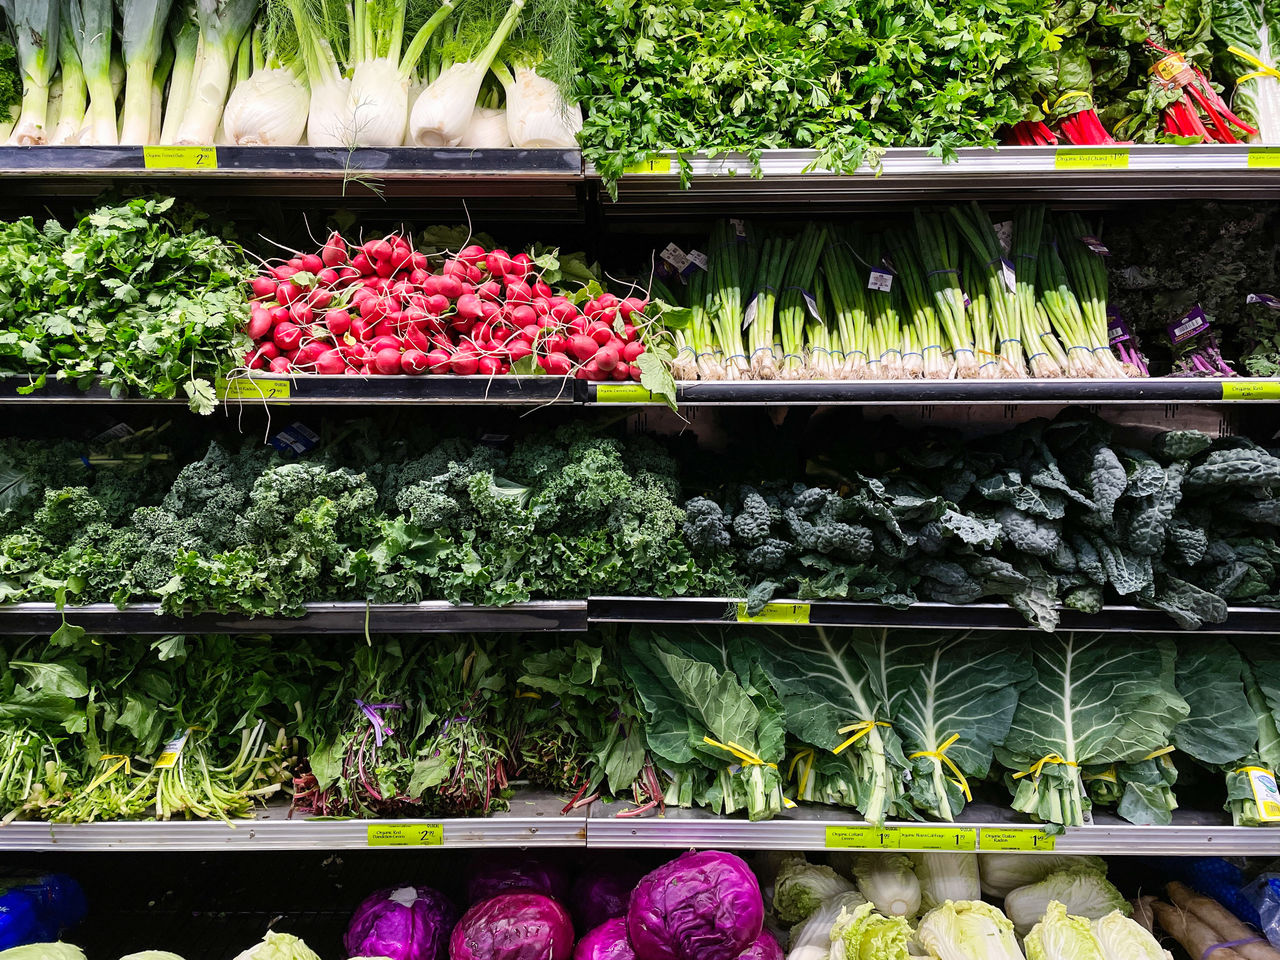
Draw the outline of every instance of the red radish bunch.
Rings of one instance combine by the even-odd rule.
[[[355,246],[334,232],[320,250],[267,268],[253,280],[248,331],[255,344],[245,357],[247,367],[281,373],[416,375],[427,374],[492,375],[509,373],[512,364],[529,355],[548,373],[594,380],[640,380],[636,359],[646,351],[639,332],[647,300],[603,294],[578,306],[540,279],[530,256],[469,245],[433,272],[427,256],[414,250],[404,236],[392,235]]]

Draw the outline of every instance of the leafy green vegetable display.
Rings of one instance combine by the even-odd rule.
[[[1224,668],[1208,678],[1204,649],[1192,644],[1183,660],[1171,638],[1130,639],[1084,635],[966,636],[788,628],[638,629],[624,635],[400,638],[291,638],[287,646],[265,637],[93,637],[66,625],[48,640],[6,641],[0,655],[0,815],[77,822],[106,819],[243,817],[273,796],[305,815],[379,817],[479,815],[503,808],[516,784],[549,789],[563,798],[565,811],[610,801],[602,813],[632,816],[679,805],[762,820],[792,805],[828,804],[850,808],[872,822],[954,818],[968,799],[1007,804],[1051,826],[1076,825],[1104,806],[1137,823],[1165,823],[1175,794],[1132,797],[1137,781],[1123,772],[1155,754],[1189,776],[1176,786],[1199,806],[1223,804],[1240,824],[1258,823],[1245,766],[1275,767],[1275,725],[1280,716],[1280,644],[1217,645]],[[1121,772],[1121,795],[1096,793],[1088,776],[1105,762]],[[1199,726],[1213,721],[1214,704],[1234,708],[1247,701],[1250,709],[1221,734]],[[804,892],[821,878],[799,878],[793,905],[798,917],[817,904]]]
[[[252,272],[239,247],[215,234],[190,209],[175,209],[173,200],[140,198],[90,212],[68,230],[51,219],[41,229],[31,218],[0,224],[0,372],[28,378],[24,393],[61,379],[85,388],[96,382],[110,389],[113,396],[184,397],[195,412],[209,413],[217,403],[214,380],[237,365],[238,353],[250,343],[241,330],[247,305],[245,284]]]
[[[1164,611],[1185,629],[1224,619],[1230,603],[1271,602],[1278,595],[1276,522],[1280,522],[1280,504],[1271,493],[1280,479],[1280,459],[1244,437],[1216,439],[1191,431],[1164,432],[1149,453],[1118,443],[1109,424],[1080,410],[1066,410],[1052,421],[1036,419],[979,441],[941,430],[884,444],[835,449],[810,465],[820,487],[781,481],[733,487],[717,499],[698,497],[686,503],[685,537],[699,557],[733,556],[733,568],[746,581],[749,612],[756,612],[774,596],[878,601],[903,608],[920,599],[962,604],[999,596],[1044,630],[1055,628],[1061,607],[1092,613],[1114,599]]]
[[[1022,109],[1014,88],[1051,43],[1044,2],[1023,0],[994,7],[974,2],[951,3],[945,10],[923,2],[859,4],[790,2],[745,7],[725,0],[707,3],[684,0],[658,5],[635,4],[624,0],[594,0],[584,11],[585,56],[579,97],[588,114],[581,138],[585,157],[612,183],[630,165],[657,151],[739,151],[757,158],[764,149],[784,147],[816,149],[818,166],[848,173],[890,146],[921,146],[946,157],[959,146],[996,143],[999,128],[1021,118]]]

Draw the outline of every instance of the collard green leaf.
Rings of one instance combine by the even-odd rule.
[[[1191,642],[1184,640],[1179,646],[1176,667],[1176,687],[1188,704],[1190,713],[1173,729],[1171,742],[1181,751],[1206,764],[1221,765],[1237,761],[1252,752],[1257,740],[1257,726],[1247,699],[1242,678],[1242,660],[1240,654],[1228,644],[1212,642]]]

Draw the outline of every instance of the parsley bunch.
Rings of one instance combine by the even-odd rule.
[[[937,6],[925,0],[850,2],[846,0],[786,0],[770,5],[719,0],[674,0],[659,5],[628,0],[593,0],[585,5],[583,28],[588,51],[578,97],[589,110],[582,136],[584,153],[612,186],[626,167],[659,150],[741,152],[757,161],[765,148],[816,149],[816,166],[847,174],[891,146],[927,146],[932,154],[948,157],[960,146],[995,144],[997,130],[1020,119],[1023,112],[1012,89],[1024,73],[1039,64],[1051,44],[1045,0],[1011,0],[993,4],[969,0]]]

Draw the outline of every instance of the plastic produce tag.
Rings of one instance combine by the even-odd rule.
[[[976,828],[956,827],[901,827],[896,829],[898,840],[897,846],[901,849],[940,851],[972,851],[977,848],[978,832]]]
[[[1222,399],[1227,400],[1269,400],[1280,399],[1280,382],[1272,381],[1252,381],[1245,379],[1230,379],[1222,381]]]
[[[1150,72],[1172,86],[1184,87],[1194,79],[1193,75],[1185,58],[1180,53],[1172,53],[1153,64]]]
[[[123,439],[134,434],[134,429],[128,424],[124,422],[119,422],[98,434],[90,441],[91,445],[96,446],[108,443],[114,440],[118,440]]]
[[[892,287],[893,279],[893,274],[885,270],[871,269],[867,289],[885,292],[890,292]]]
[[[1091,235],[1086,235],[1079,238],[1091,251],[1100,256],[1110,256],[1110,251],[1100,239]]]
[[[367,830],[367,846],[378,846],[443,846],[443,823],[391,823],[389,824],[369,824]]]
[[[1002,250],[1006,256],[1011,254],[1012,249],[1013,233],[1014,225],[1012,220],[998,222],[993,224],[993,229]]]
[[[1055,150],[1055,169],[1066,170],[1126,169],[1129,167],[1130,152],[1128,148],[1109,148],[1095,147],[1091,148],[1061,147]]]
[[[827,826],[825,833],[825,847],[841,849],[896,849],[898,845],[898,836],[896,828],[880,826],[867,826]]]
[[[742,330],[745,331],[751,328],[754,323],[758,313],[758,296],[754,296],[744,311]]]
[[[302,454],[314,448],[320,441],[319,435],[300,422],[295,422],[274,436],[269,439],[269,444],[282,453],[287,454]]]
[[[729,222],[734,227],[737,237],[745,239],[746,233],[744,221],[740,219],[733,219],[731,218]]]
[[[1113,345],[1130,340],[1132,335],[1123,317],[1111,309],[1107,309],[1109,345]]]
[[[672,157],[651,157],[643,161],[628,165],[623,167],[623,174],[669,174],[672,170]]]
[[[1246,304],[1260,303],[1272,309],[1280,310],[1280,298],[1267,294],[1258,294],[1249,294],[1246,299]]]
[[[247,377],[238,377],[217,383],[217,392],[220,399],[227,400],[255,400],[289,398],[291,392],[291,382],[287,379],[274,379]]]
[[[1280,821],[1280,794],[1275,777],[1271,771],[1263,768],[1250,766],[1239,771],[1247,774],[1257,807],[1260,820],[1267,822]]]
[[[802,295],[807,309],[812,318],[820,322],[822,321],[815,298],[807,291],[802,291]]]
[[[1002,258],[1000,262],[1003,280],[1008,291],[1014,294],[1017,289],[1016,276],[1013,263],[1008,258]]]
[[[664,402],[654,397],[652,392],[637,383],[601,383],[596,385],[596,403],[610,403],[631,404],[638,403],[647,404]]]
[[[1197,304],[1180,320],[1168,326],[1168,333],[1172,344],[1178,344],[1186,341],[1209,329],[1209,322],[1201,306]]]
[[[682,271],[689,263],[688,257],[673,241],[665,247],[660,254],[661,258],[670,264],[678,271]]]
[[[188,728],[185,732],[162,745],[160,754],[153,765],[154,769],[170,769],[175,767],[190,735],[192,729]]]
[[[689,262],[695,266],[705,271],[709,270],[709,263],[707,255],[695,249],[691,249],[687,255]]]
[[[979,849],[985,851],[1054,851],[1057,837],[1047,834],[1043,829],[1025,828],[981,828],[979,838]]]
[[[739,623],[810,624],[810,603],[767,603],[761,611],[754,615],[748,615],[746,603],[738,603],[736,619]]]
[[[212,170],[218,167],[216,150],[215,146],[148,146],[143,148],[144,169],[179,169]]]

